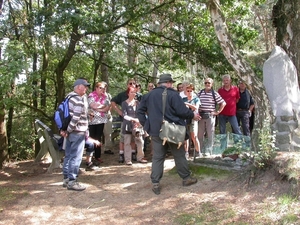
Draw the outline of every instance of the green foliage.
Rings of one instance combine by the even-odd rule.
[[[193,176],[210,176],[218,178],[229,176],[233,173],[232,172],[227,170],[216,169],[207,167],[200,166],[192,164],[190,164],[189,167],[190,171],[192,172]],[[176,166],[169,171],[170,174],[177,174]]]
[[[297,202],[297,198],[293,196],[286,194],[281,195],[278,199],[278,203],[284,206],[286,206],[290,205],[295,202]]]
[[[223,155],[227,155],[240,154],[242,152],[240,147],[235,146],[232,146],[227,148],[223,151],[222,155],[223,153]]]
[[[273,163],[273,159],[275,158],[276,154],[276,150],[279,149],[275,146],[276,138],[276,132],[272,132],[271,128],[269,125],[269,120],[266,119],[263,124],[262,129],[258,130],[259,138],[259,151],[254,153],[254,161],[253,163],[256,168],[263,169],[270,167]]]
[[[236,211],[232,208],[229,207],[221,209],[217,205],[212,202],[208,201],[199,205],[197,208],[197,213],[189,213],[185,212],[180,214],[175,217],[173,223],[183,225],[202,224],[220,224],[220,223],[230,219],[236,216]]]
[[[0,190],[0,203],[4,203],[8,201],[10,201],[16,199],[16,196],[13,194],[17,191],[20,191],[16,188],[13,189],[5,187],[2,186]]]
[[[0,76],[0,84],[1,92],[4,93],[7,91],[10,91],[10,86],[14,83],[16,78],[18,78],[22,71],[28,67],[26,59],[26,56],[21,42],[14,40],[16,41],[10,41],[6,44],[2,43],[0,44],[0,48],[4,48],[6,50],[3,52],[0,69],[0,74],[6,75],[4,76]],[[19,63],[22,62],[24,63]]]
[[[33,159],[35,156],[35,152],[33,148],[33,144],[37,138],[37,136],[33,127],[31,127],[31,123],[29,123],[33,120],[28,120],[28,117],[16,117],[16,118],[13,122],[13,126],[11,138],[10,154],[10,158],[16,160],[24,160]]]
[[[0,85],[3,94],[13,92],[12,86],[16,77],[23,73],[26,77],[26,82],[16,85],[16,92],[3,100],[7,108],[16,107],[22,109],[14,112],[13,119],[12,144],[13,158],[27,158],[31,156],[32,142],[32,127],[28,121],[32,121],[35,117],[51,118],[56,105],[58,86],[57,71],[63,70],[63,78],[65,86],[64,92],[69,92],[75,79],[79,77],[86,77],[90,82],[102,79],[101,69],[95,65],[105,65],[108,69],[109,92],[114,96],[126,87],[126,80],[130,77],[134,77],[143,85],[153,80],[154,68],[160,73],[167,71],[173,73],[178,80],[188,80],[196,85],[200,85],[199,80],[206,76],[211,75],[216,81],[214,85],[218,85],[219,74],[232,72],[232,68],[225,58],[217,40],[206,5],[206,1],[144,1],[140,0],[126,1],[111,1],[95,0],[92,5],[90,1],[48,1],[46,6],[41,2],[28,2],[20,1],[19,6],[13,5],[8,9],[0,20],[0,25],[2,62],[0,68]],[[260,29],[253,21],[253,6],[264,1],[260,0],[240,1],[224,0],[220,3],[229,24],[229,28],[236,43],[241,50],[246,50],[252,46],[252,50],[256,50],[258,43],[265,43],[258,41]],[[135,62],[132,66],[128,64],[128,52],[129,46],[133,51]],[[260,72],[262,60],[252,60],[252,67]],[[70,45],[71,35],[76,35],[81,38],[72,46]],[[63,60],[70,57],[70,61],[67,65],[63,65]],[[19,135],[19,127],[27,131]],[[46,102],[41,102],[42,96],[46,96]],[[20,107],[20,103],[26,104],[27,108]],[[68,52],[71,47],[74,51]],[[133,43],[130,47],[129,40]],[[45,81],[45,87],[41,84]]]

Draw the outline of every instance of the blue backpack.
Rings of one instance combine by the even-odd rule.
[[[72,117],[71,116],[69,110],[69,99],[73,97],[78,95],[68,95],[59,105],[54,114],[54,120],[59,130],[66,131],[68,126],[70,122]]]

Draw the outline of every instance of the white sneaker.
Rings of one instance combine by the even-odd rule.
[[[86,187],[80,184],[75,180],[73,181],[69,181],[67,187],[68,190],[81,191],[85,190],[86,188]]]

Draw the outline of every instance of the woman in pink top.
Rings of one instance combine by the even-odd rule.
[[[90,112],[89,123],[89,131],[90,137],[96,140],[101,141],[101,139],[103,135],[103,131],[105,123],[107,123],[108,118],[107,117],[107,113],[109,109],[110,102],[104,90],[105,86],[105,84],[101,82],[97,82],[95,88],[95,90],[89,94],[88,99],[89,108]],[[95,158],[98,162],[102,162],[101,157],[101,146],[96,146],[95,149]]]

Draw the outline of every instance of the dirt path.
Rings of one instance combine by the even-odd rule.
[[[230,177],[217,178],[212,176],[198,176],[199,183],[189,187],[182,187],[180,177],[173,171],[169,172],[174,166],[174,162],[171,157],[166,159],[164,176],[161,181],[162,190],[160,195],[155,195],[151,190],[150,174],[151,163],[144,164],[134,163],[132,167],[117,163],[117,155],[104,155],[104,162],[100,170],[95,172],[83,172],[79,177],[79,181],[87,185],[87,190],[80,192],[69,191],[62,187],[62,175],[60,169],[51,174],[46,174],[47,164],[35,164],[31,161],[17,163],[8,165],[4,170],[0,171],[1,200],[0,207],[0,224],[65,224],[158,224],[234,224],[238,221],[248,224],[257,224],[254,218],[261,214],[261,209],[272,203],[277,196],[287,192],[288,184],[276,181],[271,171],[269,175],[263,177],[252,189],[244,189],[240,180],[234,180]]]

